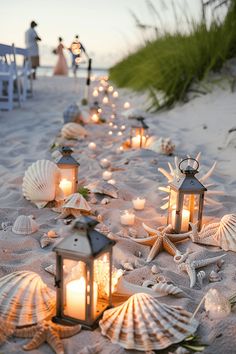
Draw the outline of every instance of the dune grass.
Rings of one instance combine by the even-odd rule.
[[[189,33],[187,34],[177,32],[173,34],[167,33],[154,41],[146,44],[136,52],[128,56],[109,70],[111,80],[119,87],[127,87],[139,91],[148,90],[151,98],[151,104],[150,108],[157,110],[163,107],[168,107],[177,101],[183,101],[186,97],[187,92],[193,83],[201,80],[207,75],[209,71],[218,71],[226,60],[236,55],[236,0],[233,1],[227,15],[221,24],[214,20],[208,28],[203,20],[199,24],[189,20]],[[158,92],[162,92],[162,100],[158,99]]]

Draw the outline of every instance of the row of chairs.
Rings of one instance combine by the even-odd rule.
[[[14,44],[10,45],[0,44],[0,110],[12,110],[14,106],[14,102],[17,101],[20,107],[24,101],[33,94],[32,75],[31,62],[30,62],[27,49],[19,48],[14,46]]]

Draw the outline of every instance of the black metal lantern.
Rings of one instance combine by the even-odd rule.
[[[88,217],[80,217],[72,227],[71,234],[52,249],[56,252],[56,277],[57,295],[56,316],[53,321],[70,324],[80,323],[88,328],[93,328],[97,321],[106,309],[111,306],[112,266],[112,246],[116,243],[94,229],[98,222]]]
[[[131,125],[130,136],[130,144],[131,148],[143,148],[146,144],[149,137],[148,132],[149,127],[148,126],[145,122],[143,117],[139,117],[138,119],[137,117],[137,123]]]
[[[62,147],[59,151],[61,152],[62,156],[56,162],[58,167],[59,167],[61,174],[61,178],[59,186],[63,192],[65,197],[73,193],[76,193],[78,188],[78,170],[80,165],[71,155],[73,151],[70,147]]]
[[[179,233],[187,232],[190,228],[189,222],[198,223],[198,230],[202,229],[201,228],[202,222],[202,218],[204,199],[204,194],[207,190],[194,175],[198,173],[199,163],[195,159],[191,158],[186,158],[179,163],[179,170],[184,176],[180,178],[177,177],[170,185],[170,191],[168,211],[168,224],[171,224],[174,232]],[[188,161],[188,165],[185,169],[181,169],[181,166],[184,161]],[[189,164],[189,160],[193,160],[196,168],[191,167]]]

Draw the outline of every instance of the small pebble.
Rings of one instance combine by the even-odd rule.
[[[151,271],[153,274],[157,274],[159,271],[157,266],[155,265],[153,265],[151,269]]]
[[[109,203],[111,201],[107,198],[103,198],[101,201],[101,205],[105,205]]]

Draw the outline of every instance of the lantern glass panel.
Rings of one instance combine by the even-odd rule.
[[[199,215],[199,209],[200,195],[198,194],[186,194],[185,196],[184,194],[183,205],[183,209],[189,211],[189,221],[193,223],[195,223],[198,221]]]
[[[60,165],[60,171],[61,175],[60,180],[61,178],[60,187],[63,191],[66,197],[67,196],[71,194],[77,192],[77,180],[78,168],[76,167],[61,167]]]
[[[96,310],[96,317],[97,317],[103,312],[105,308],[109,306],[111,288],[110,269],[111,265],[110,254],[111,253],[107,252],[105,253],[104,253],[99,257],[94,260],[94,284],[95,282],[98,290],[98,292]]]
[[[86,265],[83,261],[79,261],[68,259],[63,259],[63,293],[64,315],[80,320],[85,321],[86,319],[86,283],[87,285],[86,277]]]

